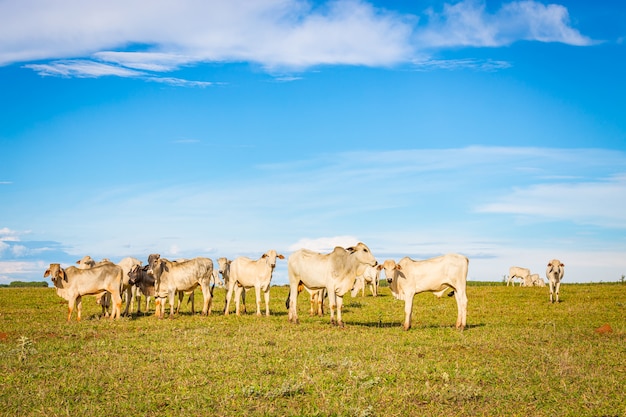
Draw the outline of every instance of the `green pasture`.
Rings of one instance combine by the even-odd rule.
[[[329,325],[329,317],[309,317],[306,292],[298,297],[300,325],[289,324],[284,304],[288,290],[285,286],[271,287],[271,317],[223,315],[224,290],[216,288],[211,316],[192,315],[187,304],[176,318],[159,320],[152,315],[127,317],[115,322],[98,318],[99,309],[93,297],[84,297],[83,322],[66,323],[67,304],[50,288],[0,288],[0,415],[13,416],[451,416],[455,415],[518,416],[626,416],[626,284],[562,284],[560,304],[549,304],[548,288],[507,287],[500,284],[468,286],[468,327],[462,332],[455,329],[456,307],[454,297],[437,298],[427,293],[415,297],[413,329],[402,331],[403,303],[394,299],[387,288],[382,288],[380,297],[344,297],[345,329]],[[254,311],[254,291],[248,293],[248,312]],[[600,333],[595,330],[607,323],[613,331]],[[196,310],[201,308],[202,294],[196,291]]]

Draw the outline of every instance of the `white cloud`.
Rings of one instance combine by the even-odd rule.
[[[30,64],[23,66],[34,70],[39,74],[45,76],[75,77],[82,78],[93,78],[105,76],[134,77],[144,76],[144,74],[133,70],[87,60],[69,60],[67,61],[57,61],[46,64]]]
[[[513,214],[537,218],[544,221],[549,220],[567,220],[575,222],[613,228],[626,229],[626,176],[622,175],[591,182],[587,181],[543,184],[517,188],[507,195],[498,198],[496,202],[490,203],[478,208],[478,212]]]
[[[125,77],[172,71],[187,66],[210,62],[245,62],[257,64],[272,72],[301,70],[320,65],[360,65],[381,67],[426,60],[424,49],[465,46],[502,46],[520,40],[567,43],[573,45],[589,45],[592,41],[570,26],[568,11],[564,6],[527,1],[507,3],[493,15],[486,12],[484,2],[471,0],[445,5],[441,14],[431,10],[425,24],[419,25],[416,17],[378,8],[363,0],[335,0],[316,5],[300,0],[233,0],[225,2],[208,2],[196,0],[183,0],[175,2],[153,1],[147,9],[143,3],[115,0],[104,2],[81,2],[73,0],[8,0],[0,3],[0,65],[47,60],[55,62],[30,64],[26,66],[45,75],[85,77],[112,75]],[[502,64],[486,66],[493,70]],[[163,80],[176,83],[176,78]]]
[[[476,0],[467,0],[452,4],[445,4],[440,14],[430,9],[427,15],[427,24],[417,32],[417,38],[423,48],[458,47],[495,47],[507,45],[520,40],[548,42],[557,42],[579,46],[591,45],[593,41],[570,26],[569,14],[566,7],[556,4],[545,5],[534,1],[519,1],[503,4],[502,8],[493,14],[487,13],[485,2]]]
[[[0,242],[7,241],[19,241],[19,233],[6,227],[4,227],[0,229]]]

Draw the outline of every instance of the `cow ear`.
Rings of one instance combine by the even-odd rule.
[[[265,253],[264,253],[261,258],[265,258],[269,256]]]
[[[398,270],[402,270],[402,267],[398,264],[396,264],[396,269]]]
[[[562,263],[559,265],[562,267],[564,267],[564,264]]]
[[[285,259],[285,257],[281,254],[280,253],[277,257],[280,259]]]
[[[353,247],[350,247],[346,248],[347,251],[351,253],[354,253],[355,252],[355,248]]]
[[[60,272],[63,278],[63,280],[67,282],[68,281],[67,276],[64,269],[62,268],[61,267]]]
[[[548,267],[551,266],[551,263],[548,263],[547,265]]]
[[[50,274],[50,269],[47,269],[44,274],[43,276],[44,278],[49,276]]]

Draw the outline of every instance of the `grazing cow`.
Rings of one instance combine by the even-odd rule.
[[[406,257],[400,260],[397,264],[392,260],[387,260],[378,268],[384,270],[387,281],[393,294],[397,299],[405,301],[405,311],[404,330],[408,330],[411,326],[412,307],[414,295],[425,291],[433,292],[435,296],[441,297],[448,288],[452,288],[456,299],[458,312],[457,316],[456,327],[463,330],[466,325],[467,304],[466,285],[469,261],[467,257],[457,254],[448,254],[443,256],[421,261],[416,261]]]
[[[97,265],[89,269],[81,269],[71,266],[65,269],[61,267],[59,263],[54,263],[44,272],[44,277],[50,276],[56,288],[57,294],[68,301],[68,314],[67,321],[69,322],[75,305],[77,309],[77,320],[81,321],[82,300],[82,296],[87,295],[97,295],[107,291],[110,293],[113,301],[113,311],[110,319],[120,318],[121,306],[120,286],[122,279],[122,270],[119,266],[108,263]]]
[[[376,297],[377,295],[379,283],[379,271],[376,267],[367,266],[362,274],[358,276],[355,281],[355,285],[351,292],[351,296],[355,298],[357,294],[360,289],[362,296],[365,296],[365,287],[369,286],[372,296]]]
[[[520,267],[512,266],[509,270],[509,276],[507,282],[507,286],[512,282],[513,287],[515,284],[513,280],[516,278],[520,278],[520,286],[523,284],[530,275],[530,271],[529,269]]]
[[[137,301],[137,315],[141,313],[140,309],[141,303],[141,295],[143,294],[146,299],[146,312],[149,312],[150,298],[155,296],[155,278],[149,271],[149,264],[143,267],[139,265],[134,265],[130,272],[128,273],[129,279],[129,283],[133,288],[134,294]]]
[[[354,285],[357,275],[362,274],[367,265],[376,266],[377,262],[367,246],[359,242],[356,246],[345,249],[341,247],[335,247],[331,253],[322,254],[302,248],[290,255],[288,262],[288,272],[290,284],[290,301],[288,318],[290,322],[298,323],[297,302],[298,287],[300,283],[310,290],[326,289],[329,298],[330,312],[330,320],[332,324],[336,324],[343,327],[342,313],[343,297]],[[335,319],[335,306],[337,310],[337,319]]]
[[[246,257],[239,257],[232,261],[230,267],[228,290],[226,297],[225,315],[229,314],[230,303],[233,292],[235,292],[236,314],[240,315],[240,299],[243,292],[247,289],[254,287],[256,296],[256,315],[261,316],[261,291],[263,291],[265,302],[266,312],[266,316],[270,315],[269,305],[270,293],[270,285],[273,271],[275,267],[277,259],[284,259],[284,256],[271,249],[262,255],[260,259],[256,260],[252,260]]]
[[[533,274],[531,275],[532,281],[532,285],[534,286],[541,287],[545,287],[545,281],[538,275],[540,274]]]
[[[555,297],[557,304],[559,301],[559,294],[560,284],[562,279],[564,275],[564,265],[560,260],[554,259],[548,263],[546,271],[546,276],[549,282],[550,296],[550,302],[553,303],[554,301],[553,296],[555,293],[556,297]]]
[[[183,262],[173,262],[163,258],[158,254],[151,254],[149,257],[149,266],[155,278],[155,298],[158,298],[157,304],[157,308],[159,312],[159,317],[163,319],[165,306],[160,304],[165,302],[166,296],[169,300],[170,308],[170,318],[173,318],[174,312],[175,295],[177,291],[191,291],[200,286],[202,290],[204,301],[202,315],[209,315],[212,302],[212,294],[210,285],[212,277],[213,265],[213,261],[208,258],[199,257]]]

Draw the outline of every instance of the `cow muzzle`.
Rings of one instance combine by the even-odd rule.
[[[392,278],[387,278],[386,280],[388,284],[391,284],[393,280]]]

